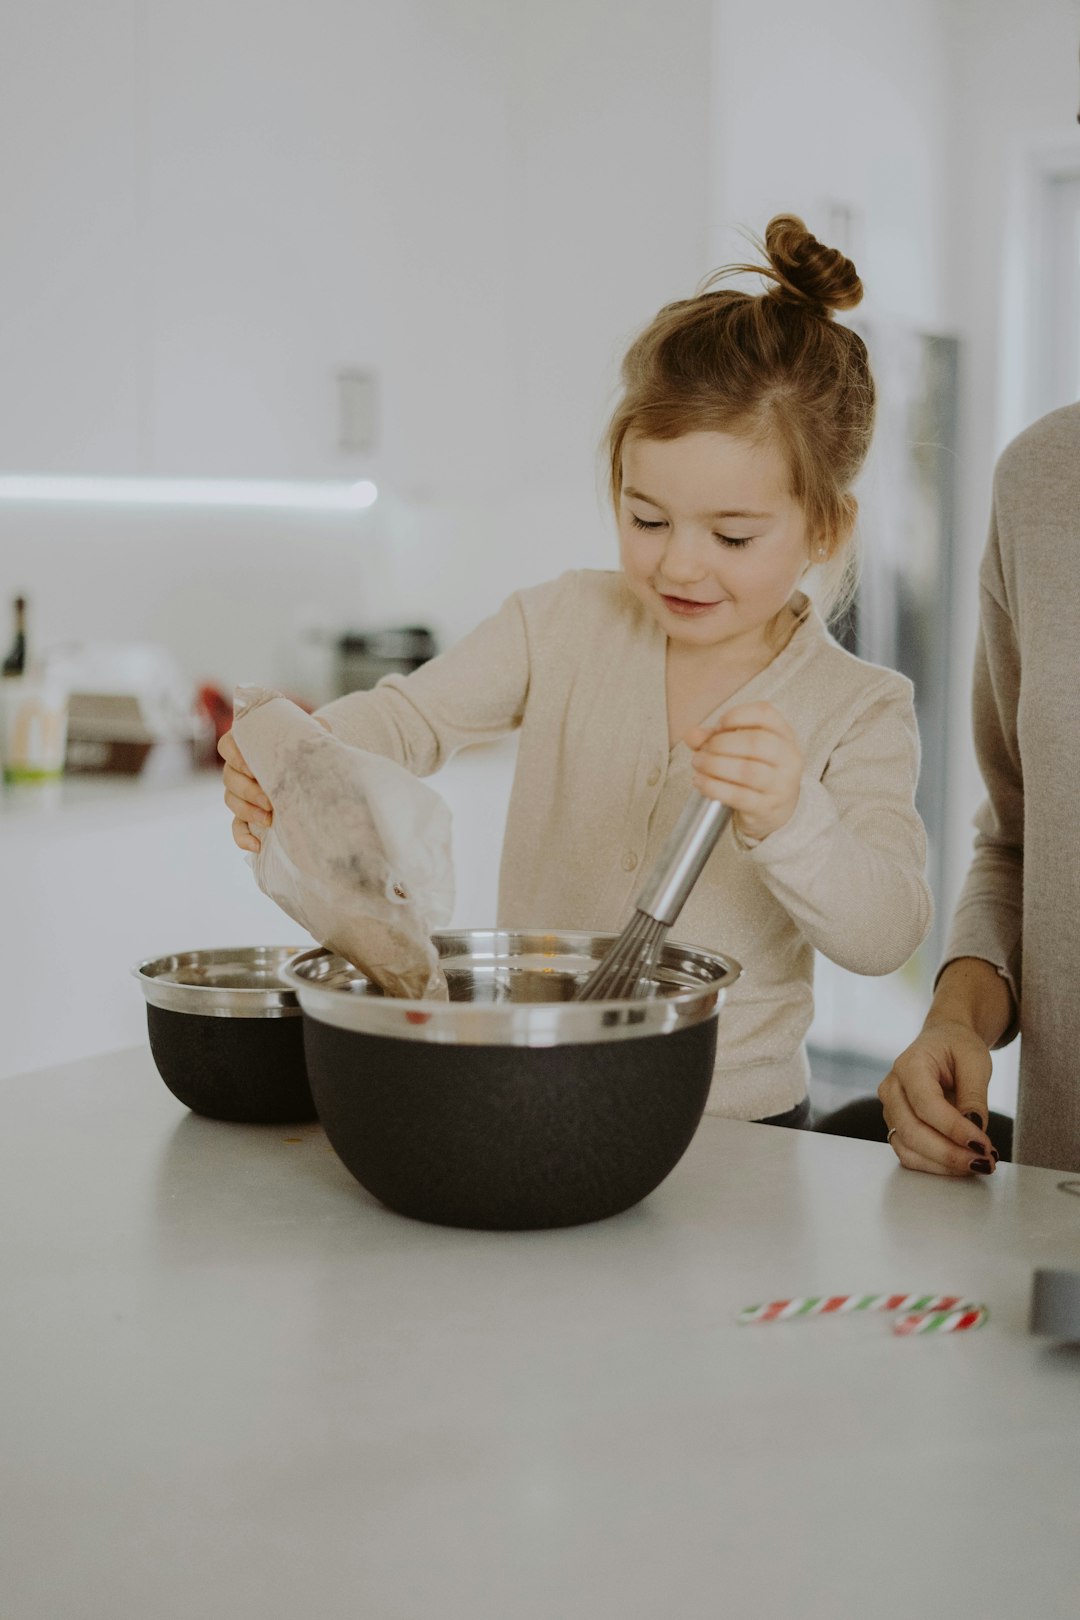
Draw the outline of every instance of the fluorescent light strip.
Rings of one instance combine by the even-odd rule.
[[[179,506],[277,508],[304,510],[361,510],[373,505],[379,491],[371,480],[323,482],[252,480],[76,477],[0,474],[0,501]]]

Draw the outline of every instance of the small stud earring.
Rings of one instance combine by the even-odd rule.
[[[827,547],[824,545],[820,545],[817,552],[818,558],[823,560],[827,557],[828,553]]]

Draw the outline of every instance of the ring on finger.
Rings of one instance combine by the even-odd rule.
[[[886,1144],[891,1144],[892,1137],[896,1134],[897,1127],[893,1126],[888,1129],[886,1140]]]

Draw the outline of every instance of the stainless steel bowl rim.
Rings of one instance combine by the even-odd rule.
[[[686,976],[685,989],[643,1000],[580,1002],[569,1000],[507,1003],[451,1002],[397,998],[379,995],[361,973],[325,947],[302,951],[281,967],[280,978],[296,995],[303,1013],[317,1021],[351,1032],[429,1043],[542,1047],[606,1042],[674,1032],[718,1016],[726,991],[742,972],[738,963],[720,953],[668,940],[660,962],[666,973]],[[577,959],[576,982],[582,982],[618,935],[583,931],[467,929],[437,932],[432,936],[444,964],[462,956],[512,969],[513,960],[528,956],[550,958],[552,974],[572,971],[558,966],[558,959]]]
[[[130,969],[139,983],[147,1004],[160,1009],[210,1017],[251,1018],[300,1017],[301,1009],[296,994],[280,980],[281,968],[292,958],[305,952],[304,945],[250,945],[192,950],[144,959]],[[241,975],[248,971],[260,981],[249,986],[213,983],[214,969],[224,975],[231,967]],[[169,975],[206,970],[210,975],[205,983],[182,982]]]

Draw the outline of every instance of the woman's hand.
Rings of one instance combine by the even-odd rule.
[[[693,752],[694,784],[703,795],[729,805],[739,834],[760,841],[787,824],[797,807],[804,760],[795,732],[779,712],[766,701],[736,707],[725,713],[715,727],[695,727],[684,739]]]
[[[992,1065],[989,1048],[969,1024],[959,1019],[928,1023],[916,1040],[897,1058],[889,1074],[878,1088],[891,1145],[904,1167],[940,1175],[990,1174],[998,1158],[982,1125],[988,1118],[988,1088]]]
[[[273,813],[270,801],[250,771],[230,730],[219,741],[217,750],[225,763],[223,774],[225,804],[233,812],[232,835],[235,843],[242,849],[257,853],[261,846],[257,829],[265,829],[271,824]]]
[[[998,1157],[987,1136],[989,1084],[992,1066],[990,1049],[1003,1038],[1019,1016],[1008,981],[988,959],[961,956],[950,961],[941,972],[921,1034],[897,1059],[878,1089],[892,1146],[903,1166],[940,1175],[989,1174]]]

